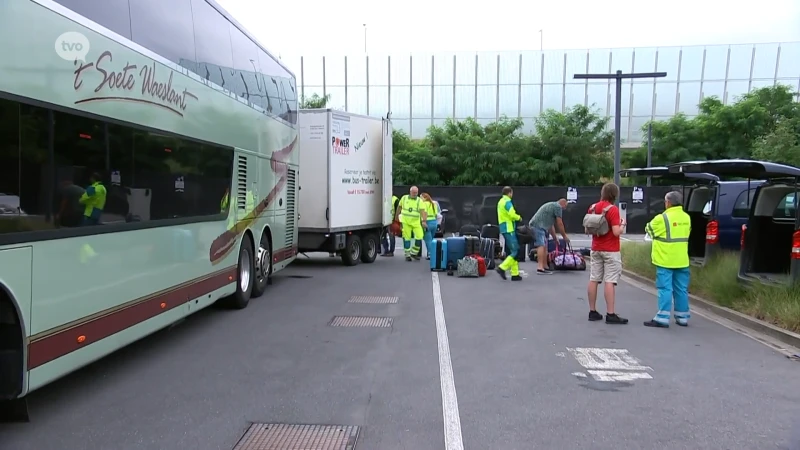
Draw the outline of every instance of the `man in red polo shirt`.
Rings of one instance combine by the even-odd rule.
[[[597,312],[596,308],[598,285],[604,282],[604,296],[607,307],[606,324],[627,324],[629,320],[618,316],[615,312],[615,288],[621,276],[622,270],[622,263],[620,249],[620,238],[625,226],[621,221],[619,210],[614,204],[619,196],[619,187],[612,183],[606,183],[601,190],[601,199],[589,209],[588,214],[602,214],[606,208],[605,216],[608,226],[608,231],[601,235],[592,235],[592,241],[590,263],[590,277],[587,289],[587,293],[590,310],[588,317],[589,321],[603,320],[603,315]]]

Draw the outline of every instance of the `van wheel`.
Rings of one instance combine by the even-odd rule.
[[[254,274],[254,262],[251,238],[246,234],[242,239],[238,260],[236,284],[236,292],[227,299],[227,306],[234,309],[243,309],[247,307],[252,294],[255,279]]]
[[[254,280],[251,298],[258,298],[264,293],[269,283],[269,279],[272,269],[272,255],[268,236],[265,231],[262,235],[260,244],[256,252],[254,262]]]
[[[354,234],[352,234],[347,236],[345,249],[342,250],[341,255],[343,264],[347,266],[353,266],[358,264],[361,260],[362,248],[362,243],[360,237]]]
[[[361,255],[361,262],[366,263],[372,263],[376,260],[380,243],[379,239],[377,234],[373,233],[368,233],[363,237],[362,241],[363,245],[363,249]]]

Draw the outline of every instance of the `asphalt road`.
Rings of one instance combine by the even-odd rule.
[[[800,365],[755,341],[696,315],[688,328],[650,329],[641,325],[656,312],[653,296],[625,283],[618,288],[618,312],[632,321],[624,327],[586,321],[586,272],[527,277],[521,282],[502,282],[494,272],[481,279],[460,279],[438,273],[439,297],[426,262],[408,263],[401,258],[382,258],[373,265],[342,267],[338,259],[316,254],[312,260],[301,260],[277,277],[267,294],[243,311],[209,309],[168,330],[153,335],[30,396],[31,424],[0,425],[0,450],[232,450],[250,422],[361,426],[357,450],[564,449],[785,449],[800,422]],[[327,325],[334,315],[393,317],[391,328],[341,328]],[[348,304],[351,295],[398,296],[397,304]],[[525,262],[521,268],[533,273],[533,263]]]

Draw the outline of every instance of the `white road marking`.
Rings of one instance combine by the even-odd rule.
[[[623,372],[603,370],[588,370],[588,372],[594,379],[598,381],[611,382],[632,381],[640,379],[652,379],[652,376],[645,372]]]
[[[632,371],[652,371],[651,367],[642,365],[639,360],[630,355],[626,349],[592,348],[566,348],[585,369],[621,371],[619,370]]]
[[[588,376],[585,373],[581,372],[573,372],[572,375],[577,377],[580,378],[585,378]]]
[[[463,443],[459,412],[450,353],[449,341],[447,333],[439,280],[437,272],[432,272],[432,278],[433,294],[437,335],[443,412],[445,445],[445,450],[463,450]]]

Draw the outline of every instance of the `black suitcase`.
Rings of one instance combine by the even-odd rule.
[[[469,235],[465,237],[466,243],[466,250],[465,254],[468,256],[471,255],[480,254],[481,246],[480,248],[481,240],[479,237]]]
[[[500,239],[500,230],[498,226],[490,224],[486,224],[481,228],[480,233],[481,237],[492,239]]]
[[[480,237],[481,234],[477,226],[471,224],[467,224],[462,226],[459,231],[459,236],[471,236]]]

